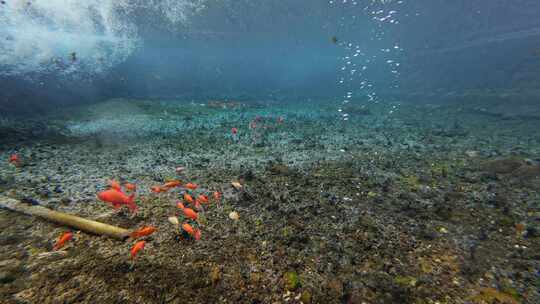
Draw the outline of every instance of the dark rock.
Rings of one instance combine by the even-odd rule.
[[[527,227],[525,237],[528,238],[536,238],[540,236],[540,233],[538,228],[531,226],[529,227]]]
[[[66,197],[62,198],[61,197],[60,203],[64,205],[68,205],[73,201],[70,198]]]
[[[40,189],[38,193],[40,197],[45,198],[49,198],[51,194],[51,192],[47,189]]]
[[[11,272],[7,271],[0,271],[0,284],[5,284],[10,283],[16,280],[16,276],[14,276]]]
[[[36,200],[30,197],[25,197],[21,199],[21,202],[27,204],[35,206],[36,205],[40,205],[40,203]]]
[[[63,193],[63,191],[59,185],[56,185],[53,191],[53,192],[58,193]]]
[[[254,171],[248,170],[244,172],[239,176],[239,179],[242,179],[246,181],[251,181],[256,178],[255,177],[255,176],[253,172]]]

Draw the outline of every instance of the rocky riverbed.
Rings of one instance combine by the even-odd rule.
[[[0,302],[7,303],[540,303],[540,132],[540,120],[535,118],[489,115],[468,107],[391,104],[358,104],[343,107],[332,103],[282,103],[267,101],[246,103],[218,101],[198,102],[127,100],[119,99],[82,107],[67,108],[39,118],[1,119],[0,126],[0,194],[130,229],[153,225],[159,230],[147,238],[147,245],[134,264],[129,255],[133,240],[123,242],[78,232],[63,250],[52,252],[53,243],[68,228],[0,209]],[[176,179],[201,185],[196,193],[222,192],[222,202],[207,205],[200,215],[201,241],[190,239],[166,219],[181,212],[174,206],[184,190],[180,188],[164,193],[152,193],[149,187]],[[106,188],[110,179],[137,184],[138,213],[133,217],[126,209],[115,214],[107,204],[97,201],[96,193]],[[17,167],[6,160],[15,152],[21,159]],[[237,212],[240,218],[231,220],[230,212]],[[243,186],[234,188],[230,182],[237,182]]]

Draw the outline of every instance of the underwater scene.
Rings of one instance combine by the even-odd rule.
[[[41,303],[107,303],[387,304],[540,304],[540,2],[536,0],[64,0],[4,0],[0,2],[0,304]]]

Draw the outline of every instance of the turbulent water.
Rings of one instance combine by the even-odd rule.
[[[439,0],[328,0],[280,1],[258,0],[3,0],[0,9],[0,303],[456,303],[489,304],[540,303],[540,47],[540,3],[532,0],[499,1]]]

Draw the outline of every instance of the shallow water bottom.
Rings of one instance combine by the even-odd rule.
[[[64,109],[47,117],[2,121],[0,159],[7,159],[15,151],[22,159],[17,166],[6,162],[0,165],[0,196],[36,201],[46,207],[133,230],[150,224],[159,230],[145,239],[147,245],[134,262],[129,253],[134,240],[120,241],[78,232],[60,252],[50,253],[57,238],[69,228],[1,209],[0,214],[0,298],[2,303],[412,303],[539,303],[540,202],[540,133],[540,120],[528,117],[505,117],[465,107],[383,104],[361,104],[344,107],[331,103],[216,102],[198,103],[117,99],[89,106]],[[191,195],[222,193],[222,200],[203,205],[197,224],[184,218],[176,203],[187,190],[181,187],[154,194],[149,188],[176,179],[200,185]],[[138,211],[134,216],[126,209],[116,213],[95,194],[107,188],[110,179],[137,184]],[[195,241],[167,220],[171,215],[202,230],[202,239]],[[238,212],[239,220],[231,219],[230,212]]]

